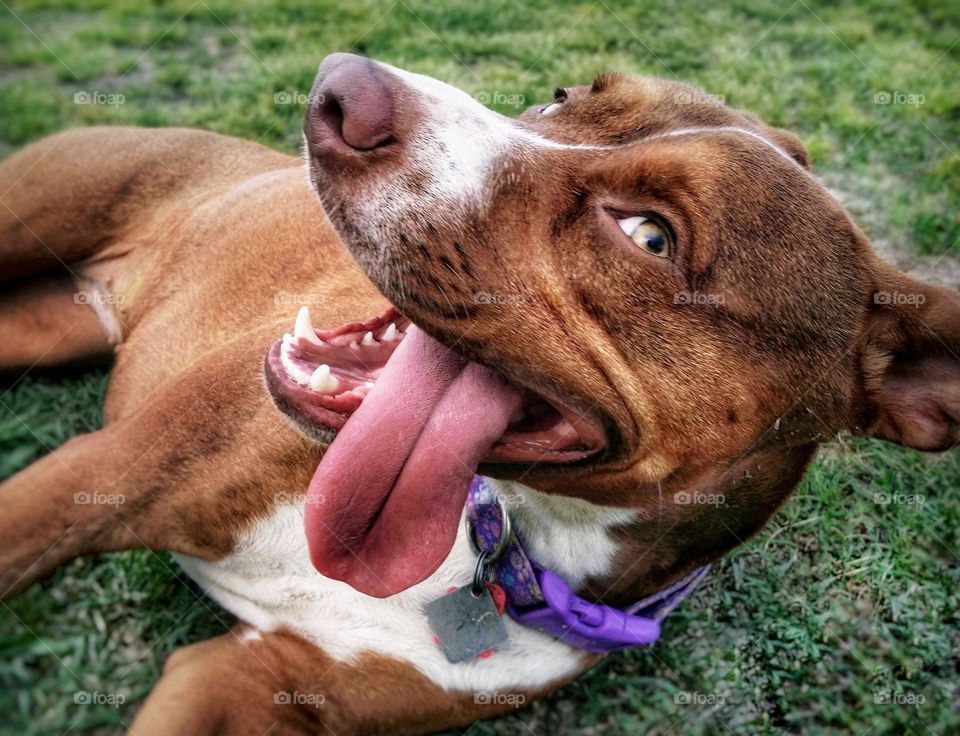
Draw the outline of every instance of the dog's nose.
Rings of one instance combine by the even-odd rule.
[[[324,59],[319,68],[305,122],[305,129],[308,145],[313,149],[319,149],[326,144],[342,142],[354,150],[368,151],[389,143],[394,137],[396,116],[394,95],[391,89],[389,74],[372,60],[346,53],[335,53]]]

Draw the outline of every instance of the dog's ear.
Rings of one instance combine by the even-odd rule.
[[[920,282],[886,264],[878,263],[875,268],[875,292],[871,295],[870,312],[861,341],[862,406],[854,407],[857,417],[854,432],[888,440],[913,448],[930,451],[948,450],[960,441],[960,295],[957,291]]]

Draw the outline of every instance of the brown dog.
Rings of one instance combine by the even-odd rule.
[[[239,140],[188,130],[90,129],[49,137],[0,166],[0,278],[0,366],[12,370],[116,355],[101,431],[74,439],[0,486],[0,592],[12,594],[76,555],[141,547],[172,550],[206,589],[244,622],[235,632],[175,653],[132,728],[137,734],[422,732],[469,723],[551,690],[590,666],[597,657],[508,620],[509,640],[487,657],[451,665],[433,643],[423,606],[471,578],[475,562],[461,520],[467,482],[477,469],[498,481],[516,531],[532,556],[589,598],[623,606],[723,554],[758,530],[797,485],[817,445],[843,429],[929,451],[950,448],[960,436],[960,296],[916,281],[877,260],[864,236],[808,169],[799,140],[674,82],[612,74],[571,90],[509,122],[444,84],[357,57],[336,54],[321,64],[305,120],[307,182],[302,161]],[[76,500],[120,493],[116,508]],[[727,499],[721,506],[695,503],[710,494]]]

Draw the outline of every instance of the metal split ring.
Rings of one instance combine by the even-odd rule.
[[[474,596],[479,597],[483,592],[485,580],[485,569],[487,562],[487,551],[481,551],[478,556],[474,572],[472,586],[471,590]]]
[[[467,518],[468,536],[471,547],[475,554],[484,557],[486,564],[494,563],[499,560],[509,544],[512,536],[512,527],[509,514],[501,498],[497,496],[496,501],[500,511],[501,521],[501,531],[500,536],[493,550],[488,552],[480,548],[474,526]]]

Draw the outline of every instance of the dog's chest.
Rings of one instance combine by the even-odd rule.
[[[337,660],[348,660],[368,651],[409,662],[435,683],[445,688],[464,691],[488,691],[515,688],[537,688],[575,675],[585,667],[585,653],[507,619],[509,639],[489,657],[453,665],[444,658],[428,625],[424,607],[429,602],[470,581],[475,563],[463,525],[450,555],[430,579],[385,600],[362,595],[346,584],[319,575],[310,563],[304,531],[302,505],[283,505],[243,535],[232,554],[215,564],[179,555],[180,564],[215,600],[243,620],[264,632],[284,627],[297,633]],[[604,510],[598,515],[581,513],[557,519],[538,493],[513,488],[514,517],[537,535],[529,545],[531,554],[576,585],[588,577],[607,572],[616,549],[607,532],[611,525],[626,521],[630,512]]]

